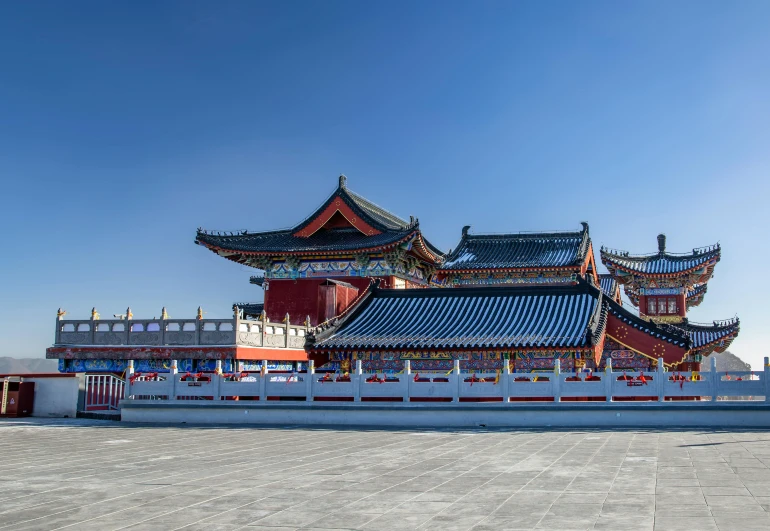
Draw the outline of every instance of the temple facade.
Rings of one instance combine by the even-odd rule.
[[[413,371],[450,371],[457,359],[464,371],[511,370],[515,372],[552,371],[557,361],[562,371],[599,370],[611,363],[614,370],[653,370],[661,358],[667,370],[698,370],[703,357],[726,348],[739,332],[738,318],[701,325],[687,321],[687,308],[701,303],[721,252],[718,245],[679,255],[666,252],[664,235],[658,237],[659,253],[638,256],[602,248],[599,255],[609,274],[599,274],[587,222],[575,231],[476,235],[466,225],[455,248],[444,253],[425,238],[415,217],[404,220],[350,190],[343,175],[334,191],[320,207],[291,229],[261,232],[217,232],[198,229],[195,242],[219,256],[256,270],[250,281],[264,290],[263,302],[235,302],[232,316],[224,319],[181,319],[135,319],[128,309],[124,319],[100,320],[95,310],[90,320],[70,321],[57,314],[55,343],[46,356],[60,359],[60,370],[68,372],[122,372],[127,360],[139,360],[138,370],[167,370],[170,359],[180,362],[180,370],[257,370],[265,363],[278,370],[295,370],[311,359],[317,368],[346,372],[359,359],[366,370],[399,372],[408,360]],[[631,304],[624,306],[621,287]]]

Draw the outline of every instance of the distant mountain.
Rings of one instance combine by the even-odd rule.
[[[700,368],[702,372],[710,372],[711,364],[710,358],[712,357],[716,358],[717,371],[721,372],[740,371],[752,371],[751,365],[745,362],[729,351],[725,351],[724,353],[714,353],[709,356],[704,358]]]
[[[53,373],[58,372],[58,360],[39,358],[22,358],[0,357],[0,374],[9,374],[11,375],[37,373]]]

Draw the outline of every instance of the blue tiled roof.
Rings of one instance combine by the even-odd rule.
[[[583,230],[574,232],[506,234],[500,235],[469,235],[466,227],[456,249],[447,259],[441,269],[450,270],[535,268],[542,267],[560,267],[581,264],[585,258],[591,242],[588,233],[588,225],[584,224]]]
[[[693,348],[698,349],[713,344],[721,342],[727,338],[731,341],[740,329],[740,323],[738,318],[722,321],[716,321],[711,325],[697,324],[686,322],[676,326],[685,331],[691,338],[693,342]],[[728,345],[723,345],[725,349]]]
[[[239,307],[237,308],[243,312],[244,317],[259,317],[264,309],[264,303],[234,303],[232,308]]]
[[[314,349],[368,349],[521,348],[577,348],[590,346],[603,333],[606,315],[599,290],[585,283],[572,286],[521,288],[483,288],[404,290],[386,290],[374,289],[341,324],[317,335]]]
[[[618,283],[612,275],[607,274],[599,275],[601,288],[604,294],[612,298],[616,297],[618,289]]]
[[[686,295],[687,299],[689,299],[706,293],[708,284],[703,283],[694,285],[692,289],[688,290]]]
[[[678,255],[662,252],[656,254],[633,256],[625,253],[602,248],[600,252],[602,262],[610,269],[617,268],[634,273],[649,274],[674,274],[691,270],[696,270],[706,265],[714,259],[719,260],[720,254],[720,248],[718,244],[707,248],[694,250],[691,254]]]

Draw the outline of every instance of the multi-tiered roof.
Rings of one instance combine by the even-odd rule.
[[[408,222],[400,218],[349,190],[344,176],[340,176],[338,187],[320,207],[303,221],[291,229],[259,232],[240,231],[236,232],[209,231],[198,229],[195,242],[231,260],[263,269],[261,257],[297,256],[322,257],[360,252],[370,252],[387,250],[401,244],[408,244],[419,251],[429,261],[438,261],[443,257],[443,253],[424,239],[420,233],[418,220],[413,218]]]
[[[469,225],[463,228],[461,239],[454,251],[449,254],[437,275],[438,279],[461,285],[525,283],[550,283],[557,284],[572,280],[589,272],[594,273],[592,248],[587,222],[580,231],[500,234],[471,234]]]

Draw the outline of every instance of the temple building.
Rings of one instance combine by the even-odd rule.
[[[264,301],[234,303],[232,319],[208,319],[169,319],[164,309],[161,319],[134,319],[129,309],[125,320],[100,320],[96,311],[90,320],[66,321],[58,314],[55,343],[46,356],[60,359],[60,371],[121,372],[127,360],[138,360],[149,369],[166,370],[169,360],[179,360],[181,370],[255,370],[267,361],[280,370],[293,370],[312,359],[318,369],[347,371],[359,359],[366,370],[399,372],[408,360],[412,369],[422,371],[449,371],[457,360],[466,371],[500,370],[507,365],[515,372],[552,371],[557,361],[562,371],[602,369],[611,363],[614,370],[653,370],[661,357],[668,370],[698,370],[703,357],[726,348],[739,332],[738,318],[706,325],[688,322],[687,308],[701,303],[722,249],[717,245],[679,255],[666,252],[664,235],[658,236],[659,252],[647,256],[600,249],[600,257],[609,274],[599,274],[587,222],[577,231],[477,235],[464,226],[457,246],[445,253],[427,241],[416,218],[402,219],[350,190],[342,175],[335,190],[320,207],[291,229],[259,232],[217,232],[198,229],[195,243],[226,259],[262,272],[251,277],[251,283],[263,287]],[[631,304],[624,306],[621,287]]]

